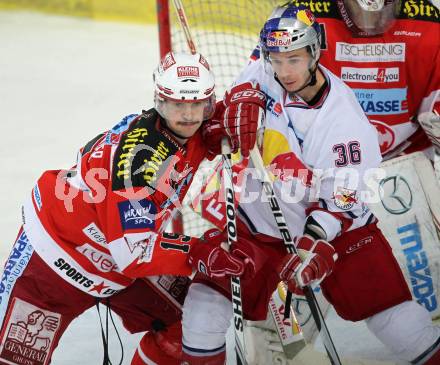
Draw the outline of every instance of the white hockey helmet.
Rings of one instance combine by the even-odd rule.
[[[362,37],[380,35],[387,31],[392,25],[400,10],[401,0],[343,0],[341,1],[337,1],[339,11],[346,25],[352,32],[354,36]]]
[[[215,92],[214,94],[215,83],[214,76],[206,59],[200,53],[192,54],[168,52],[162,59],[159,65],[153,74],[154,85],[155,89],[155,107],[161,116],[166,119],[163,108],[165,100],[170,100],[176,102],[197,102],[206,101],[206,106],[203,115],[204,120],[208,119],[213,115],[215,108]]]

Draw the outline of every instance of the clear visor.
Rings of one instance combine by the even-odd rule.
[[[159,114],[166,120],[193,122],[201,122],[210,119],[214,113],[215,109],[215,95],[213,94],[208,98],[203,100],[179,101],[162,97],[157,95],[155,98],[155,107]]]
[[[347,0],[344,3],[349,17],[360,30],[372,36],[382,34],[388,30],[394,22],[400,2],[398,1],[393,1],[384,5],[382,9],[376,11],[372,10],[365,10],[357,1]]]

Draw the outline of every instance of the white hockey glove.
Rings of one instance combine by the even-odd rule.
[[[425,112],[418,115],[418,120],[423,129],[434,146],[437,154],[440,154],[440,116],[432,112]]]

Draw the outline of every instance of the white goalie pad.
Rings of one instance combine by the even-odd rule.
[[[304,297],[293,296],[292,301],[291,317],[287,320],[284,319],[285,299],[286,294],[284,285],[280,283],[278,287],[274,292],[269,303],[269,312],[266,321],[246,321],[245,332],[245,340],[247,352],[247,359],[249,364],[297,364],[298,359],[311,351],[307,343],[313,343],[319,333],[309,307]],[[324,317],[330,306],[323,296],[319,288],[315,290],[315,294]]]
[[[309,306],[307,302],[305,297],[293,295],[292,298],[292,307],[294,311],[296,319],[302,331],[303,336],[307,344],[308,343],[313,343],[319,335],[319,331],[314,320]],[[330,304],[325,298],[319,286],[314,289],[314,293],[319,305],[321,311],[324,317],[325,318],[330,308]]]
[[[393,252],[401,267],[414,299],[426,308],[431,314],[434,319],[440,316],[440,247],[438,231],[440,224],[440,189],[431,162],[423,153],[419,152],[400,157],[384,162],[381,166],[387,175],[375,184],[378,201],[368,205],[379,220],[379,226],[393,248]]]

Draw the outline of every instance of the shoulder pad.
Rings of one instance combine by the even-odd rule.
[[[83,156],[85,155],[92,150],[95,145],[104,135],[104,133],[101,133],[91,140],[85,145],[81,151],[81,155]]]
[[[156,129],[156,122],[158,118],[157,112],[153,109],[140,115],[122,135],[113,159],[112,180],[112,190],[118,190],[130,187],[141,187],[148,186],[154,188],[156,180],[166,171],[172,159],[171,157],[179,150],[179,146],[173,141]]]

